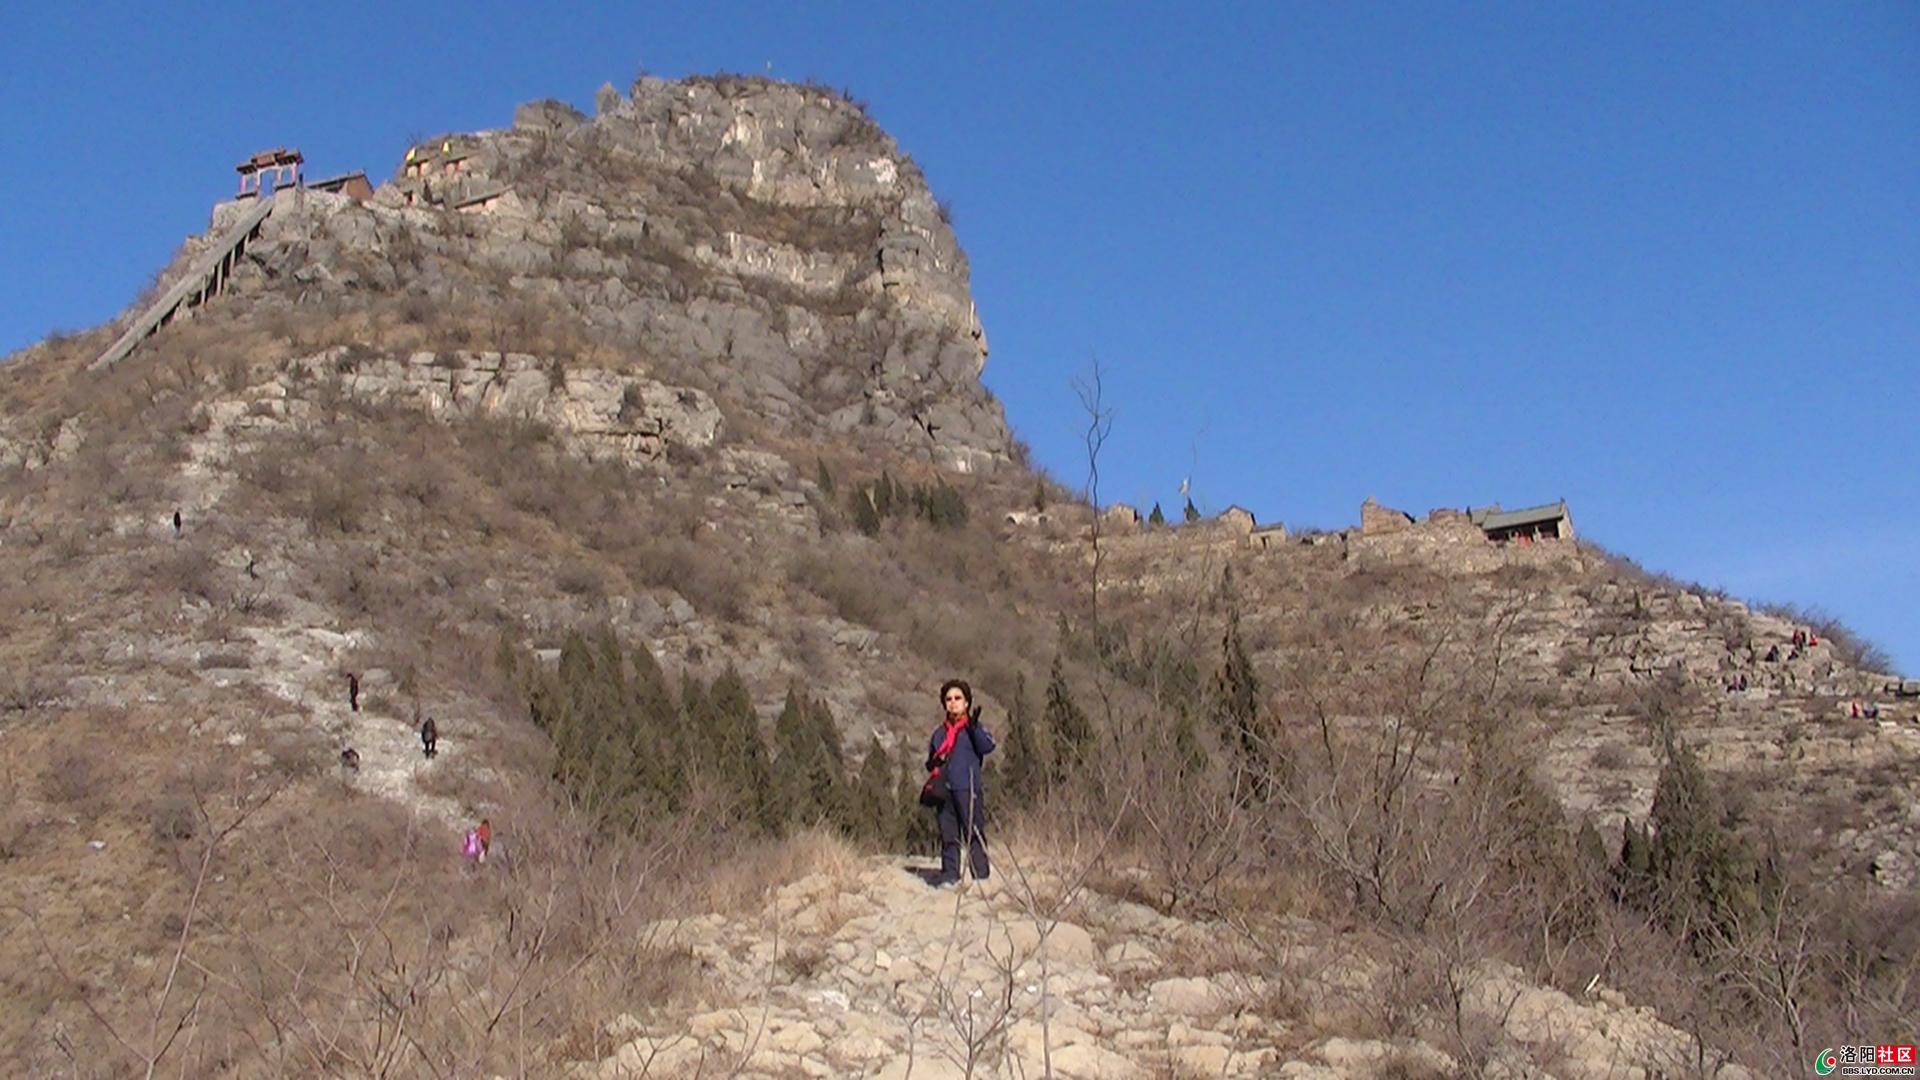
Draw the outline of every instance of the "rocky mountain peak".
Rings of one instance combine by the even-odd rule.
[[[441,347],[593,359],[714,394],[724,410],[775,431],[842,436],[887,447],[956,472],[986,472],[1009,460],[1012,440],[999,405],[979,382],[988,346],[968,288],[969,262],[920,170],[854,101],[832,90],[752,78],[716,77],[671,82],[647,77],[624,96],[604,86],[593,119],[552,99],[523,104],[505,129],[438,135],[413,145],[369,200],[305,188],[282,192],[230,287],[273,309],[393,304],[407,322],[457,321],[471,340],[473,312],[486,312],[491,340],[440,341]],[[250,209],[243,200],[216,208],[213,234]]]

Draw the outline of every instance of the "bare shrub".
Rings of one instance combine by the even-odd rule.
[[[189,597],[215,602],[220,602],[222,592],[217,583],[215,562],[207,552],[195,546],[176,546],[162,557],[155,581],[161,588]]]
[[[335,477],[316,482],[310,489],[307,502],[306,518],[310,527],[317,533],[331,532],[343,534],[354,532],[359,529],[365,500],[365,491],[345,477]]]
[[[717,543],[703,544],[677,536],[666,535],[655,537],[637,547],[631,554],[633,573],[648,586],[672,589],[692,602],[698,610],[728,621],[738,621],[744,613],[747,593],[746,567]]]
[[[41,773],[40,785],[43,796],[50,801],[70,808],[88,818],[95,817],[107,807],[113,798],[114,771],[102,748],[91,738],[59,753],[49,761]]]
[[[1618,771],[1629,767],[1632,762],[1632,755],[1628,748],[1617,743],[1607,743],[1596,749],[1590,759],[1594,767],[1607,771]]]
[[[569,561],[562,564],[555,574],[555,587],[567,595],[595,598],[604,595],[604,584],[599,574],[593,567],[578,561]]]
[[[893,629],[908,611],[912,588],[890,566],[849,548],[837,547],[827,552],[805,551],[790,561],[787,570],[790,579],[830,604],[837,615],[849,622],[882,629]]]

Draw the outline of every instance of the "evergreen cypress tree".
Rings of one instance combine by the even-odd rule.
[[[788,694],[774,726],[774,767],[777,795],[784,805],[784,813],[793,824],[810,823],[817,816],[812,801],[813,789],[810,776],[812,768],[810,736],[806,729],[804,710],[796,688],[790,685]]]
[[[576,714],[576,697],[571,688],[591,677],[590,655],[584,637],[570,630],[563,641],[557,666],[552,676],[543,679],[547,689],[533,705],[535,721],[547,732],[555,748],[554,776],[564,789],[578,799],[587,779],[578,772],[589,755],[583,743],[585,739],[584,724]]]
[[[1005,796],[1013,806],[1030,806],[1038,804],[1044,798],[1050,770],[1043,743],[1034,718],[1030,715],[1025,675],[1021,673],[1017,678],[1015,691],[1008,714],[1005,742],[1004,786]]]
[[[1750,849],[1722,819],[1722,806],[1693,750],[1669,736],[1665,762],[1658,778],[1651,815],[1653,827],[1648,856],[1659,913],[1668,926],[1685,934],[1697,952],[1704,954],[1722,946],[1739,927],[1753,925],[1763,909],[1757,861]]]
[[[849,495],[849,507],[855,527],[861,533],[868,536],[877,536],[880,529],[880,515],[875,505],[872,491],[862,488],[854,488]]]
[[[1590,818],[1583,817],[1581,827],[1576,836],[1576,846],[1583,868],[1591,880],[1597,879],[1606,872],[1610,863],[1604,840]]]
[[[634,749],[629,740],[624,685],[619,668],[619,648],[607,633],[592,645],[578,632],[570,632],[563,642],[560,660],[546,698],[547,728],[555,748],[555,776],[572,797],[613,826],[629,825],[636,810],[631,804],[637,785]]]
[[[791,825],[819,824],[836,818],[841,765],[837,731],[825,706],[802,699],[796,687],[790,687],[786,702],[775,726],[777,793],[783,804],[778,815]]]
[[[823,748],[836,781],[845,774],[845,755],[838,726],[829,706],[822,700],[808,698],[806,714],[819,746]]]
[[[853,782],[850,797],[846,800],[843,821],[847,832],[860,841],[884,850],[893,850],[899,846],[900,829],[895,806],[895,769],[891,758],[876,736],[872,740]]]
[[[816,463],[817,469],[816,484],[824,495],[830,498],[835,494],[835,484],[834,479],[823,458],[816,457]]]
[[[876,513],[882,519],[892,516],[896,511],[896,491],[892,478],[884,468],[880,478],[873,487],[873,502]]]
[[[1162,526],[1166,523],[1165,516],[1159,503],[1156,501],[1148,518],[1149,525],[1157,527]]]
[[[1265,746],[1260,716],[1260,685],[1241,637],[1237,602],[1230,602],[1227,625],[1222,641],[1222,666],[1214,682],[1213,706],[1216,723],[1223,740],[1233,747],[1242,768],[1251,770],[1263,792],[1271,781],[1270,768],[1272,762]],[[1231,589],[1230,575],[1222,587]]]
[[[1050,742],[1049,790],[1056,790],[1075,777],[1087,762],[1091,753],[1094,735],[1091,721],[1075,701],[1065,678],[1061,656],[1056,654],[1050,673],[1042,722]]]
[[[931,525],[937,529],[947,530],[961,528],[966,522],[968,513],[964,498],[958,490],[942,480],[928,494],[926,516]]]
[[[679,711],[681,718],[681,742],[685,751],[684,768],[690,784],[696,779],[708,784],[717,783],[722,753],[717,728],[707,689],[691,670],[682,676]]]
[[[750,695],[736,668],[730,664],[711,686],[709,694],[720,754],[718,775],[737,794],[743,816],[769,830],[777,831],[784,823],[785,807],[771,790],[771,769]]]
[[[647,748],[649,754],[644,774],[650,796],[668,810],[679,810],[687,790],[687,761],[690,749],[687,743],[678,701],[669,687],[664,673],[646,645],[641,642],[630,655],[632,711],[640,740]]]
[[[1629,818],[1623,821],[1619,855],[1611,870],[1613,896],[1617,901],[1638,908],[1644,908],[1651,895],[1651,865],[1649,841],[1644,826],[1638,826]]]

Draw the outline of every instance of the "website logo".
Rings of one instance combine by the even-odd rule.
[[[1838,1055],[1833,1049],[1829,1048],[1821,1051],[1814,1061],[1814,1070],[1818,1076],[1829,1076],[1837,1070],[1839,1063]]]

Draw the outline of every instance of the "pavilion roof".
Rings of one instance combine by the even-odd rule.
[[[1502,511],[1497,504],[1469,510],[1469,518],[1475,526],[1488,531],[1550,522],[1564,519],[1568,516],[1566,503],[1564,499],[1557,502],[1513,511]]]

